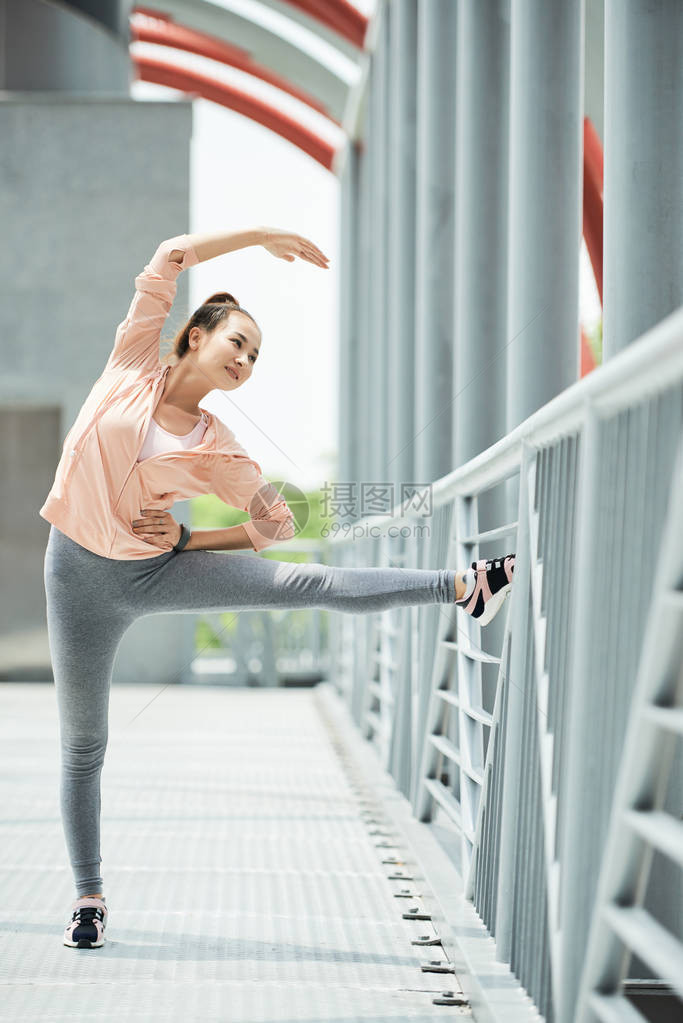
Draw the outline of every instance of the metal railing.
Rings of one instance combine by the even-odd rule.
[[[495,942],[496,958],[508,964],[530,998],[529,1017],[564,1023],[644,1017],[620,993],[623,979],[656,977],[683,994],[682,826],[681,686],[663,673],[681,671],[671,660],[671,637],[682,620],[681,520],[664,525],[682,470],[676,459],[683,428],[683,310],[679,310],[612,360],[559,395],[494,446],[433,485],[429,536],[388,535],[388,528],[424,522],[405,508],[355,524],[348,536],[329,541],[330,564],[463,568],[477,558],[516,550],[515,580],[506,612],[483,631],[470,616],[446,605],[400,609],[369,615],[330,615],[331,679],[421,821],[444,814],[460,838],[455,859],[464,892]],[[624,811],[624,781],[635,776],[659,779],[658,798],[668,819]],[[647,743],[638,745],[633,715],[645,713],[642,692],[650,671],[650,694],[665,692],[671,714],[650,705]],[[668,601],[669,661],[650,664],[663,599]],[[622,843],[619,865],[629,885],[616,889],[606,857],[614,855],[616,834]],[[652,741],[655,720],[670,734],[678,734],[677,762],[669,743]],[[482,1019],[508,1019],[499,997],[483,1007]],[[609,928],[608,950],[598,957],[593,945]],[[645,910],[616,911],[620,893],[630,907],[644,901]],[[676,576],[666,570],[668,557],[678,558]],[[678,549],[667,550],[677,528]]]
[[[207,612],[193,616],[188,626],[188,642],[192,648],[191,663],[185,681],[234,685],[257,685],[275,686],[291,682],[307,683],[326,677],[328,672],[327,619],[321,608],[283,609],[245,610],[238,612]],[[306,561],[323,561],[326,542],[294,539],[277,545],[277,555],[306,555]]]

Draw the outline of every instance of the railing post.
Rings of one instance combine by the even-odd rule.
[[[585,730],[597,695],[594,690],[597,674],[592,663],[595,653],[592,642],[594,609],[583,586],[577,584],[574,590],[573,631],[566,711],[566,755],[564,803],[564,820],[559,847],[561,869],[559,901],[560,946],[559,1002],[556,1018],[559,1023],[571,1023],[574,1018],[575,1003],[588,933],[594,887],[589,882],[594,866],[591,854],[593,843],[592,830],[598,823],[590,813],[596,799],[590,797],[590,781],[598,776],[600,765],[599,737]],[[598,534],[598,506],[601,490],[600,421],[594,409],[588,406],[582,434],[578,488],[575,574],[578,581],[590,579],[595,568],[600,540]]]
[[[517,545],[514,584],[511,591],[510,623],[511,647],[508,677],[502,681],[507,691],[504,705],[505,729],[503,734],[504,762],[503,793],[501,803],[500,841],[497,907],[495,922],[496,956],[500,961],[509,962],[511,957],[515,885],[518,868],[516,853],[516,836],[520,811],[523,709],[525,700],[531,698],[524,688],[528,623],[530,608],[530,547],[527,475],[535,458],[535,449],[523,442],[520,464]]]

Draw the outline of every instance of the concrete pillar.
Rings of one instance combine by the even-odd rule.
[[[507,429],[512,429],[579,377],[579,332],[578,299],[579,252],[582,230],[582,113],[581,90],[582,58],[582,0],[511,0],[509,249],[507,356]]]
[[[369,459],[365,483],[386,481],[387,475],[387,428],[388,362],[389,345],[387,334],[387,230],[389,211],[387,188],[388,63],[389,23],[393,7],[388,4],[384,8],[373,59],[371,105],[371,190],[370,222],[371,226],[370,295],[370,333],[363,346],[366,356],[371,389],[368,421],[370,429],[367,439]]]
[[[46,3],[41,0],[0,0],[0,91],[43,91],[99,93],[128,96],[131,81],[128,18],[131,0],[82,0],[61,4]]]
[[[604,148],[604,308],[603,357],[606,361],[683,303],[683,117],[680,106],[683,95],[683,4],[678,0],[605,0],[605,125]]]
[[[449,0],[421,0],[418,8],[416,212],[415,311],[415,369],[414,468],[415,482],[433,482],[454,468],[452,443],[453,401],[453,328],[455,112],[456,82],[455,68],[457,6]]]
[[[395,501],[400,500],[400,483],[413,482],[414,450],[415,272],[416,84],[417,0],[393,0],[386,10],[390,17],[389,52],[389,98],[388,183],[389,204],[387,265],[388,270],[386,322],[388,383],[387,422],[388,433],[386,479],[394,484]]]
[[[509,56],[509,0],[462,0],[459,8],[457,66],[457,201],[456,224],[457,252],[455,347],[455,465],[461,465],[494,443],[506,433],[507,249]]]
[[[604,0],[585,0],[584,79],[584,115],[590,118],[604,147],[604,55],[605,47],[604,24],[605,17]]]
[[[370,372],[370,348],[374,343],[372,336],[372,290],[370,282],[370,272],[373,245],[372,238],[371,197],[372,155],[369,137],[371,122],[368,101],[368,116],[358,155],[358,262],[356,271],[358,304],[357,305],[358,345],[356,357],[356,371],[353,384],[357,389],[357,401],[358,421],[355,425],[358,432],[358,443],[350,480],[356,484],[357,497],[361,479],[369,478],[370,451],[371,439],[369,435],[371,396],[373,387]],[[353,519],[360,516],[360,507],[356,504],[349,517]]]
[[[605,0],[604,274],[603,360],[611,358],[683,303],[683,117],[680,106],[683,93],[683,5],[677,0],[631,0],[628,4]],[[681,934],[680,904],[675,899],[676,872],[667,859],[656,853],[644,903],[645,909],[675,934]],[[683,783],[679,760],[668,787],[668,810],[683,804]],[[651,968],[635,955],[629,968],[629,976],[640,978],[652,976]]]
[[[362,364],[359,348],[359,325],[361,313],[359,267],[358,216],[359,191],[358,174],[359,155],[356,144],[352,140],[347,144],[346,157],[340,180],[341,231],[340,308],[339,388],[338,446],[339,456],[337,479],[345,485],[353,480],[358,469],[359,431],[361,422],[358,381],[364,374],[357,373]],[[354,515],[343,514],[340,518],[347,520]]]

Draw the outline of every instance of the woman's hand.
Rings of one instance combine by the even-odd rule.
[[[178,542],[182,533],[182,528],[173,518],[170,513],[164,510],[142,509],[141,513],[142,517],[133,521],[132,526],[134,534],[152,545],[167,550],[175,546]]]
[[[273,255],[291,262],[298,256],[303,259],[321,267],[328,268],[329,260],[311,241],[297,234],[273,228],[264,228],[264,239],[261,244]]]

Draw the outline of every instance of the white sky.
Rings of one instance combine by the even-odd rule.
[[[234,230],[265,225],[292,231],[311,239],[331,259],[328,270],[297,259],[293,263],[274,257],[262,247],[252,247],[219,257],[191,269],[190,300],[193,309],[216,290],[229,290],[256,319],[262,331],[261,351],[250,381],[234,392],[212,392],[203,404],[226,422],[267,476],[288,479],[305,489],[335,478],[337,431],[339,232],[338,179],[280,136],[229,110],[198,99],[195,103],[191,172],[192,187],[190,229],[194,231]]]
[[[199,264],[188,271],[190,309],[194,309],[214,291],[229,290],[258,321],[262,331],[262,349],[251,379],[235,392],[212,391],[201,404],[224,420],[269,478],[288,479],[305,489],[336,478],[338,349],[339,187],[337,178],[286,140],[242,115],[200,99],[195,99],[191,156],[191,189],[190,232],[239,230],[264,225],[290,230],[311,239],[330,258],[330,268],[323,269],[298,259],[293,263],[274,257],[261,246],[242,249]],[[164,99],[176,92],[145,83],[135,83],[132,92],[136,99]],[[162,336],[170,338],[183,323],[171,313]]]

